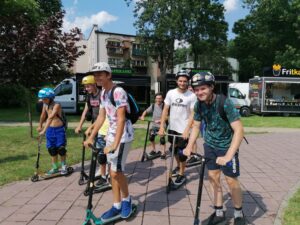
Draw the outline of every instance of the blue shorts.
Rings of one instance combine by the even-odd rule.
[[[231,161],[225,166],[221,166],[215,163],[218,156],[219,157],[225,156],[225,155],[227,151],[225,150],[217,149],[210,146],[205,143],[204,144],[204,154],[208,170],[222,170],[225,176],[232,177],[238,177],[240,174],[240,168],[238,154],[238,150]]]
[[[48,149],[51,148],[58,148],[62,146],[66,146],[66,135],[64,126],[60,126],[62,127],[48,127],[46,131],[46,138],[47,142],[46,146]]]

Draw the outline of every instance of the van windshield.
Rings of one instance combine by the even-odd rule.
[[[73,86],[72,83],[68,82],[64,82],[66,83],[63,83],[56,87],[54,91],[55,91],[55,96],[59,96],[72,94],[72,90]]]

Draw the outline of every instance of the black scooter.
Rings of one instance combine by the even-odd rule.
[[[86,146],[82,145],[83,146],[82,149],[82,157],[81,166],[80,177],[78,183],[80,185],[86,184],[87,180],[88,182],[89,177],[86,173],[84,169],[85,153],[85,147]],[[83,134],[83,143],[86,139],[86,136],[87,135]]]
[[[101,149],[95,148],[95,147],[91,145],[89,146],[92,150],[92,157],[90,171],[89,175],[90,174],[89,178],[88,185],[90,188],[88,190],[88,194],[89,198],[88,199],[88,203],[86,211],[86,217],[84,223],[83,221],[83,225],[93,225],[91,224],[99,225],[110,224],[116,221],[121,220],[123,219],[118,215],[105,222],[101,220],[101,218],[96,217],[92,211],[93,206],[92,204],[92,200],[94,192],[95,186],[94,181],[95,183],[95,177],[96,163],[97,157]],[[130,216],[134,215],[137,210],[137,206],[138,205],[132,204],[132,212]]]
[[[150,128],[150,124],[154,122],[154,121],[147,120],[143,120],[148,122],[147,126],[147,130],[144,144],[144,148],[141,160],[141,162],[144,162],[146,158],[146,161],[153,160],[160,157],[161,156],[161,152],[160,151],[156,152],[156,154],[151,155],[146,152],[146,150],[148,138]]]
[[[56,173],[53,174],[41,173],[39,169],[39,163],[41,152],[42,136],[39,136],[38,139],[38,150],[36,164],[36,171],[32,177],[31,176],[31,181],[34,182],[40,181],[42,180],[49,179],[62,176],[68,176],[73,173],[74,170],[73,167],[69,167],[67,168],[67,172],[66,174],[62,174],[60,170]]]
[[[174,157],[175,153],[174,153],[175,148],[176,138],[182,137],[182,135],[168,134],[167,132],[165,135],[174,137],[173,138],[172,147],[172,149],[170,163],[170,165],[168,175],[168,183],[166,188],[166,192],[169,193],[171,191],[177,190],[178,189],[186,183],[186,181],[185,180],[182,184],[178,185],[175,184],[172,179],[173,175],[172,176],[173,166]]]

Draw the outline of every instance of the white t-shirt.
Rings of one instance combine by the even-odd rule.
[[[192,92],[188,90],[187,91],[183,93],[179,92],[177,88],[169,91],[168,92],[164,101],[166,105],[170,106],[169,125],[169,129],[177,132],[182,134],[187,126],[189,117],[191,113],[194,109],[194,105],[197,99],[195,94]]]
[[[114,98],[116,106],[113,105],[110,100],[111,90],[107,92],[103,88],[101,95],[101,101],[100,108],[105,108],[107,117],[109,121],[109,127],[108,132],[106,137],[107,139],[107,143],[112,143],[114,140],[116,134],[117,124],[117,109],[125,106],[127,112],[130,112],[130,107],[127,100],[127,95],[123,88],[119,87],[117,87],[114,91]],[[123,132],[122,138],[121,139],[121,143],[131,142],[133,140],[134,136],[134,132],[132,124],[130,120],[126,118],[125,126]]]

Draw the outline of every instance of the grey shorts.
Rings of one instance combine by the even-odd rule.
[[[125,171],[125,167],[126,161],[131,145],[132,142],[128,142],[126,143],[120,143],[117,149],[114,153],[111,153],[107,154],[107,161],[109,165],[110,163],[110,169],[115,172],[123,172]],[[110,146],[112,143],[107,142],[107,145],[105,146]]]

